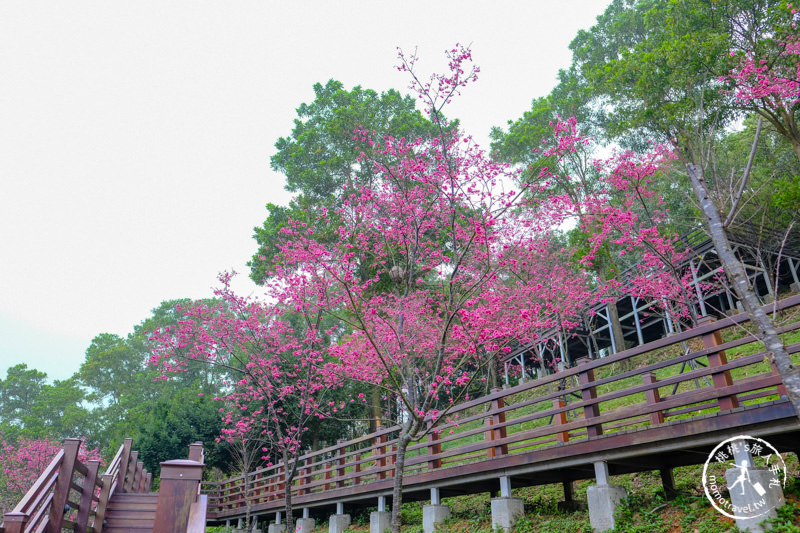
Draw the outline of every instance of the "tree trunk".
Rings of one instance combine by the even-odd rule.
[[[700,203],[708,225],[709,233],[725,273],[728,278],[764,345],[769,357],[774,361],[794,407],[796,415],[800,418],[800,376],[775,328],[773,321],[762,308],[759,300],[750,284],[744,267],[732,251],[719,211],[710,196],[701,170],[693,164],[687,162],[685,165],[696,196]]]
[[[401,523],[402,499],[402,492],[404,468],[404,464],[407,447],[411,441],[411,437],[408,431],[402,431],[398,439],[395,465],[394,466],[394,473],[392,503],[392,512],[391,529],[392,533],[400,533]]]
[[[372,385],[370,393],[370,404],[369,408],[371,413],[370,420],[370,427],[369,432],[372,433],[376,432],[381,426],[381,389],[376,385]]]
[[[292,501],[292,483],[296,469],[297,459],[294,465],[290,470],[288,452],[284,450],[283,455],[283,461],[285,476],[284,483],[285,491],[285,503],[284,510],[286,517],[286,532],[294,532],[294,525],[292,513],[293,512]]]
[[[615,352],[620,352],[626,350],[625,341],[619,317],[619,313],[616,303],[618,296],[615,290],[611,296],[615,299],[607,304],[610,335],[614,338]],[[601,260],[596,271],[602,284],[608,282],[606,266]]]

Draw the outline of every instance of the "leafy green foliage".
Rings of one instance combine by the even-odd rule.
[[[171,395],[164,395],[149,404],[139,428],[141,433],[137,436],[136,445],[147,469],[157,475],[160,470],[159,462],[186,457],[189,444],[200,441],[204,444],[205,463],[208,470],[216,468],[232,474],[230,456],[225,442],[218,442],[223,425],[219,410],[220,405],[211,396],[188,389],[178,389]]]
[[[330,80],[324,85],[318,83],[314,85],[315,99],[311,104],[300,104],[291,135],[279,139],[274,146],[278,151],[271,159],[271,168],[286,175],[286,190],[299,194],[287,207],[267,203],[268,216],[262,225],[254,229],[259,248],[248,264],[251,269],[250,277],[257,283],[261,283],[268,273],[277,253],[279,230],[291,219],[309,223],[315,221],[322,208],[329,208],[332,214],[335,199],[344,187],[352,189],[355,183],[362,185],[371,181],[373,172],[369,164],[358,162],[359,155],[367,148],[353,142],[354,130],[370,130],[377,139],[389,134],[397,138],[427,137],[436,134],[434,127],[415,107],[415,100],[394,90],[379,93],[357,86],[348,92],[340,81]]]

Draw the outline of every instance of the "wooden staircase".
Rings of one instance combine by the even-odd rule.
[[[98,475],[100,461],[88,461],[86,465],[79,460],[80,439],[66,439],[64,449],[60,450],[33,486],[11,512],[4,513],[0,533],[60,533],[65,530],[81,533],[204,533],[208,498],[199,494],[204,460],[202,442],[189,445],[189,458],[161,462],[160,493],[150,493],[152,477],[138,460],[138,452],[132,450],[132,439],[126,439],[104,474]]]
[[[109,500],[106,517],[106,523],[103,529],[103,533],[152,533],[154,525],[158,495],[157,493],[115,493]]]

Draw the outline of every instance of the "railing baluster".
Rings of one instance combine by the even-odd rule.
[[[554,421],[556,425],[565,425],[567,422],[567,414],[565,410],[554,415]],[[556,436],[559,443],[565,443],[569,441],[569,432],[567,431],[557,432]],[[562,398],[558,398],[553,400],[553,408],[562,408],[566,406],[566,402]]]
[[[117,490],[122,493],[126,492],[126,480],[129,474],[130,458],[131,455],[132,439],[126,438],[124,440],[122,453],[120,457],[118,484]]]
[[[132,451],[129,456],[128,465],[126,471],[126,476],[123,478],[124,482],[123,484],[124,490],[123,492],[134,492],[134,482],[136,475],[136,467],[138,460],[139,451]]]
[[[659,392],[657,387],[655,387],[645,392],[647,405],[655,405],[661,401]],[[650,426],[664,423],[664,418],[663,411],[660,410],[649,414]],[[642,380],[645,385],[649,385],[657,383],[657,379],[655,373],[651,372],[642,373]]]
[[[491,423],[492,426],[500,426],[491,430],[491,436],[492,440],[506,439],[507,434],[507,430],[505,426],[506,419],[505,412],[498,412],[505,407],[504,397],[500,396],[492,400],[491,405],[492,412]],[[494,457],[508,454],[508,444],[503,444],[498,446],[493,446],[491,456]],[[493,388],[491,392],[495,394],[502,392],[502,388]]]
[[[380,457],[377,461],[377,466],[379,470],[377,477],[378,480],[382,480],[386,478],[386,473],[383,469],[386,464],[386,459],[384,456],[386,452],[386,446],[380,446],[376,449],[377,453]],[[386,434],[382,434],[376,438],[376,444],[380,445],[386,442]]]
[[[307,457],[305,461],[305,468],[301,470],[301,476],[298,484],[302,487],[299,491],[299,495],[304,495],[309,493],[309,488],[305,486],[309,485],[311,481],[312,469],[311,465],[312,461],[312,457]]]
[[[97,508],[95,514],[95,531],[98,531],[100,526],[103,524],[109,499],[114,478],[113,474],[105,474],[102,478],[102,486],[98,500]]]
[[[732,376],[729,370],[712,374],[712,380],[715,388],[722,388],[733,384]],[[704,348],[711,349],[722,344],[721,336],[719,330],[715,330],[702,335],[702,339]],[[719,350],[708,355],[709,366],[713,368],[724,365],[728,362],[726,354],[724,350]],[[731,410],[739,407],[738,399],[734,396],[723,396],[718,399],[718,404],[721,411]],[[702,326],[714,322],[715,318],[708,316],[700,317],[698,324]]]
[[[441,452],[441,445],[439,442],[439,433],[434,429],[435,423],[430,419],[426,421],[427,427],[429,444],[428,449],[428,454],[434,457],[433,459],[428,461],[428,470],[440,468],[442,463],[441,459],[437,457]]]
[[[590,402],[596,399],[597,393],[595,386],[587,386],[594,381],[594,369],[587,369],[579,372],[579,382],[582,387],[581,394],[583,402]],[[591,403],[584,407],[584,417],[587,424],[587,434],[589,438],[602,435],[602,428],[601,424],[592,424],[591,420],[599,416],[599,407],[597,403]],[[579,370],[581,366],[588,365],[591,361],[587,356],[576,360]]]
[[[344,469],[345,461],[346,444],[347,440],[345,439],[340,439],[336,442],[339,446],[337,453],[339,457],[338,462],[339,467],[336,473],[337,478],[336,485],[337,489],[345,486],[345,482],[344,478],[345,474],[345,467]]]
[[[79,511],[75,523],[75,527],[74,531],[77,533],[86,533],[88,524],[89,516],[91,509],[95,485],[100,465],[100,460],[89,460],[87,463],[87,473],[84,478],[79,505]]]
[[[79,439],[66,439],[64,446],[64,456],[55,485],[49,515],[49,521],[46,531],[48,533],[60,533],[61,529],[61,525],[64,518],[65,508],[69,494],[78,454],[81,442]]]

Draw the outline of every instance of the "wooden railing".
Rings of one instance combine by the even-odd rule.
[[[151,476],[137,460],[138,452],[131,451],[132,439],[126,439],[104,474],[98,477],[100,461],[90,460],[85,464],[79,461],[78,456],[81,441],[77,439],[66,439],[64,446],[22,499],[11,512],[5,513],[0,533],[26,533],[31,532],[60,533],[63,528],[80,533],[100,533],[109,499],[114,492],[146,492],[150,490]]]
[[[737,410],[771,406],[768,402],[783,403],[786,392],[776,369],[768,360],[760,342],[743,329],[748,326],[747,315],[741,314],[719,320],[707,319],[696,328],[598,360],[583,359],[573,368],[507,389],[495,389],[489,395],[465,402],[452,409],[448,420],[433,428],[423,441],[409,446],[405,464],[405,483],[432,482],[448,476],[469,475],[500,458],[507,468],[516,460],[523,463],[571,454],[581,442],[580,453],[603,450],[605,437],[617,436],[616,447],[640,441],[639,432],[672,423],[699,422]],[[301,456],[294,482],[287,488],[283,465],[260,469],[243,476],[232,477],[221,482],[204,484],[204,493],[208,494],[209,518],[232,516],[245,510],[248,500],[252,510],[280,509],[288,489],[302,501],[324,500],[328,494],[351,495],[387,489],[387,481],[393,477],[398,427],[392,427]],[[779,328],[792,355],[800,352],[800,321],[794,319]],[[800,304],[800,296],[791,297],[765,308],[788,311]]]

